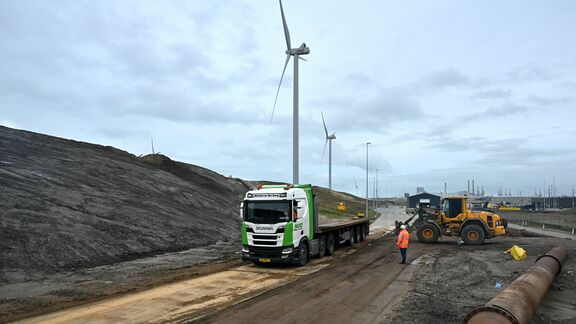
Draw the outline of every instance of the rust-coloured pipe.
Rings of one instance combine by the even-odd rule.
[[[501,324],[529,324],[555,278],[560,273],[562,263],[567,255],[567,250],[563,247],[558,246],[549,251],[547,254],[539,257],[534,265],[524,274],[518,278],[499,294],[486,304],[475,308],[468,313],[464,318],[463,323],[470,324],[488,323]]]

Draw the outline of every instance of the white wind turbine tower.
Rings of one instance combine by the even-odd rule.
[[[291,56],[294,56],[294,72],[293,95],[293,183],[295,184],[299,183],[299,129],[298,106],[299,97],[298,96],[298,67],[299,59],[306,60],[300,55],[305,55],[311,52],[304,42],[299,48],[291,48],[291,41],[285,17],[281,0],[279,0],[284,31],[287,48],[285,52],[287,54],[284,67],[278,87],[274,103],[272,114],[272,119],[283,78],[285,72]]]
[[[335,133],[333,133],[329,135],[322,112],[322,119],[324,127],[326,137],[325,138],[326,140],[324,148],[323,155],[323,157],[325,152],[327,143],[329,148],[329,154],[328,152],[329,158],[329,188],[331,191],[332,187],[332,149],[331,151],[332,144],[332,140],[336,139]]]

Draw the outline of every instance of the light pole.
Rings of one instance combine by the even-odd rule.
[[[368,211],[369,206],[368,195],[369,191],[369,187],[368,180],[369,182],[368,173],[368,166],[369,168],[368,159],[368,146],[373,143],[367,141],[366,146],[366,212],[365,216],[368,220],[369,216]]]
[[[375,199],[376,203],[375,204],[377,209],[379,207],[379,203],[378,205],[379,199],[378,201],[379,195],[379,186],[378,175],[379,169],[376,169],[376,182]]]

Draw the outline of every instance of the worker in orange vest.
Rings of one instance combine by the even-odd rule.
[[[408,232],[405,225],[404,224],[400,226],[400,231],[397,240],[396,245],[400,250],[402,258],[402,262],[400,263],[405,264],[406,262],[406,251],[408,247],[410,234]]]

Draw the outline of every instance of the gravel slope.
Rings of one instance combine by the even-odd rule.
[[[222,241],[238,240],[239,230],[238,205],[248,187],[240,180],[228,178],[203,168],[173,161],[161,155],[151,155],[140,158],[118,149],[74,141],[12,129],[0,126],[0,281],[5,283],[37,278],[61,271],[80,269],[134,259],[167,252],[179,251]]]

